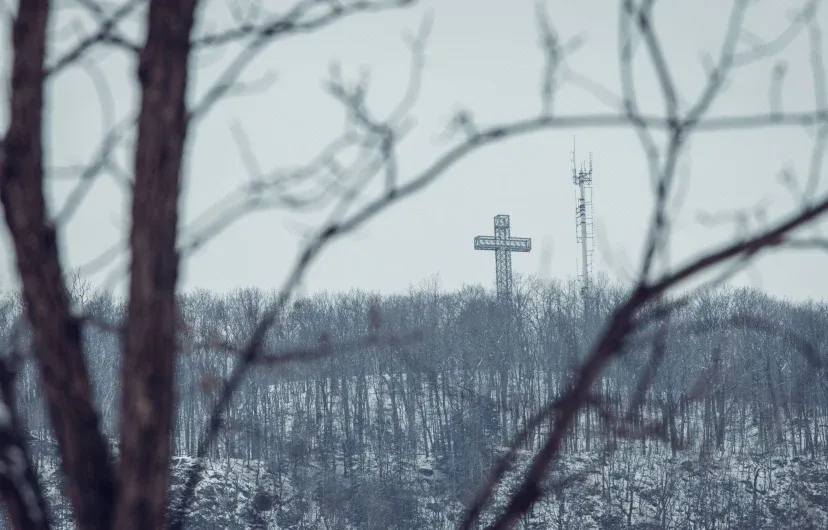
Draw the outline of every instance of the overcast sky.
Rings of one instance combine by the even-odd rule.
[[[308,36],[292,36],[272,45],[251,64],[242,78],[252,80],[271,74],[276,78],[266,90],[225,101],[196,125],[189,143],[182,211],[185,225],[252,178],[234,141],[232,123],[243,128],[261,171],[298,167],[343,130],[343,112],[322,87],[332,59],[340,62],[346,76],[370,68],[369,105],[379,116],[388,111],[406,88],[410,57],[402,35],[416,30],[427,13],[433,18],[420,97],[413,114],[417,121],[399,151],[401,179],[410,179],[458,141],[443,134],[457,109],[468,108],[481,126],[529,117],[539,112],[542,63],[533,0],[430,0],[397,12],[360,15]],[[477,151],[448,169],[437,183],[376,218],[357,233],[330,246],[311,270],[303,291],[363,289],[398,293],[436,273],[448,290],[468,283],[494,285],[494,255],[473,250],[473,236],[492,233],[493,215],[510,214],[513,235],[533,238],[533,252],[513,255],[514,272],[566,279],[576,274],[575,189],[571,180],[571,148],[575,137],[578,162],[594,155],[595,268],[623,281],[637,269],[652,202],[650,182],[640,144],[631,129],[566,129],[523,136]],[[785,169],[803,183],[811,155],[811,135],[801,127],[695,135],[680,165],[680,211],[675,218],[671,249],[675,265],[739,233],[735,224],[700,225],[700,213],[716,214],[766,203],[771,220],[796,207],[797,200],[779,178]],[[137,101],[133,83],[134,62],[121,51],[101,50],[93,55],[95,67],[67,69],[51,82],[48,114],[48,164],[52,167],[90,163],[105,131],[134,110]],[[183,264],[182,287],[227,291],[239,286],[277,287],[283,280],[303,241],[302,234],[318,224],[320,216],[283,210],[251,214],[222,232]],[[656,25],[684,101],[694,101],[705,81],[701,55],[718,53],[732,3],[719,0],[659,3]],[[619,93],[617,2],[609,0],[558,0],[547,2],[551,19],[563,41],[580,35],[586,42],[567,60],[569,68]],[[128,198],[116,177],[101,176],[60,235],[66,264],[81,266],[124,237],[129,210]],[[796,299],[828,296],[825,254],[799,251],[765,257],[735,282]],[[712,110],[713,115],[767,112],[774,61],[740,69]],[[787,74],[782,95],[786,110],[801,110],[815,105],[806,30],[784,52]],[[803,2],[767,0],[754,3],[745,24],[753,38],[771,39],[788,24],[790,10]],[[562,86],[556,98],[556,111],[569,115],[613,110],[580,86]],[[649,62],[641,53],[635,69],[640,101],[655,113],[663,108]],[[202,58],[195,67],[193,94],[197,99],[233,54]],[[64,10],[54,33],[68,43],[81,28],[93,28],[78,10]],[[54,212],[60,209],[74,183],[53,177],[50,200]],[[228,13],[223,0],[202,7],[202,18],[226,24]],[[14,281],[7,237],[4,233],[4,286]],[[9,34],[4,27],[2,64],[8,69]],[[99,285],[111,276],[111,266],[90,277]],[[98,77],[107,79],[108,93],[95,88]],[[824,8],[817,18],[828,28],[828,14]],[[6,124],[5,105],[0,120]]]

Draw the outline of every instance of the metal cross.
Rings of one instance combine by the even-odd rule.
[[[474,241],[474,250],[487,250],[495,252],[496,264],[496,288],[498,300],[508,299],[511,295],[512,287],[511,252],[531,252],[531,238],[510,237],[510,220],[509,215],[496,215],[494,219],[494,236],[475,236]]]

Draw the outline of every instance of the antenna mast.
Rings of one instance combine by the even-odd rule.
[[[579,170],[576,162],[575,141],[573,137],[573,146],[571,154],[573,183],[577,186],[576,224],[576,240],[581,246],[580,275],[581,291],[584,302],[584,315],[586,319],[588,309],[587,297],[590,287],[590,281],[593,267],[592,260],[594,248],[593,205],[592,194],[593,158],[590,152],[588,166],[582,162]]]

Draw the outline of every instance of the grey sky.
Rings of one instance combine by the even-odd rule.
[[[255,79],[272,70],[279,77],[266,92],[225,101],[200,122],[190,140],[183,214],[190,221],[249,179],[229,126],[235,120],[244,127],[260,166],[266,171],[303,164],[343,130],[342,110],[321,88],[331,59],[339,59],[347,76],[364,66],[371,69],[369,104],[380,115],[388,111],[405,88],[410,57],[400,35],[415,30],[426,11],[434,16],[415,128],[401,146],[401,176],[408,179],[456,141],[442,137],[453,112],[467,107],[482,126],[538,113],[541,64],[533,0],[430,0],[405,11],[359,16],[312,35],[292,37],[271,47],[247,69],[244,79]],[[533,134],[479,151],[451,168],[438,183],[375,219],[356,235],[332,244],[312,269],[305,284],[306,291],[361,289],[398,292],[437,272],[446,289],[469,283],[494,284],[494,255],[473,250],[473,236],[491,233],[494,214],[511,214],[513,235],[533,238],[533,252],[513,256],[513,271],[567,279],[576,273],[575,190],[570,179],[572,138],[576,136],[579,161],[595,153],[596,269],[622,279],[637,266],[651,205],[650,185],[640,144],[630,129],[581,129]],[[673,263],[679,263],[712,244],[729,240],[737,231],[733,223],[707,227],[698,224],[698,212],[722,212],[767,201],[771,220],[797,205],[779,179],[780,169],[792,169],[802,183],[809,164],[811,141],[807,130],[779,128],[737,133],[705,133],[695,136],[681,166],[681,179],[689,179],[672,240]],[[319,216],[273,211],[246,216],[223,232],[183,265],[183,288],[203,287],[220,291],[248,285],[278,287],[295,257],[303,227],[313,227]],[[700,0],[693,2],[660,2],[657,27],[685,101],[694,101],[704,82],[701,53],[718,54],[731,2]],[[108,126],[88,71],[72,67],[52,82],[48,115],[50,164],[63,166],[88,162]],[[617,2],[606,0],[548,1],[550,17],[563,40],[582,34],[586,44],[568,60],[569,67],[618,93]],[[62,233],[65,256],[73,267],[84,263],[117,241],[126,225],[130,204],[115,178],[101,177]],[[827,297],[828,283],[819,280],[828,260],[817,252],[796,252],[765,257],[736,281],[792,298]],[[764,62],[738,71],[712,113],[754,113],[768,110],[768,90],[773,62]],[[803,32],[783,55],[788,64],[783,100],[788,111],[814,106],[807,32]],[[122,52],[97,52],[98,69],[108,80],[118,120],[134,109],[133,66]],[[775,0],[754,3],[745,27],[766,40],[783,30],[789,11],[802,2]],[[568,115],[611,110],[581,87],[565,85],[556,97],[556,111]],[[648,62],[641,53],[636,70],[639,98],[646,110],[661,111],[662,103]],[[194,91],[198,95],[230,55],[207,62],[197,70]],[[64,203],[69,181],[54,184],[52,200]],[[215,1],[203,13],[213,17],[227,17],[223,2]],[[12,279],[10,253],[4,250],[4,284]],[[828,28],[828,15],[823,8],[818,19]],[[78,15],[67,10],[60,18],[65,22]],[[102,283],[111,268],[91,278]],[[8,66],[8,43],[1,61]],[[7,120],[4,104],[0,121]]]

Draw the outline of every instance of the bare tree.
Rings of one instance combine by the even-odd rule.
[[[78,0],[99,23],[97,31],[46,64],[49,21],[56,8],[47,0],[20,0],[14,18],[9,120],[0,151],[0,200],[12,239],[27,317],[33,332],[35,360],[78,529],[161,529],[167,525],[168,483],[176,400],[175,369],[179,335],[176,290],[180,260],[226,226],[254,208],[328,206],[331,214],[300,253],[282,287],[242,345],[227,346],[237,357],[197,443],[197,463],[173,512],[172,528],[180,528],[200,477],[201,463],[221,430],[229,403],[252,367],[329,354],[330,344],[308,351],[271,351],[266,339],[272,326],[282,317],[307,269],[332,240],[340,239],[400,201],[426,188],[467,155],[508,138],[559,128],[625,126],[639,133],[656,185],[656,201],[638,281],[625,301],[614,311],[594,349],[560,398],[527,421],[532,432],[551,415],[553,424],[522,483],[494,527],[512,527],[540,497],[550,466],[579,411],[589,406],[617,432],[627,432],[633,413],[617,419],[592,398],[593,386],[609,362],[623,351],[633,332],[687,304],[687,298],[664,301],[678,284],[721,264],[743,264],[767,248],[821,244],[793,238],[792,232],[820,218],[828,208],[828,197],[812,201],[777,224],[669,272],[654,273],[669,234],[668,205],[675,191],[677,163],[690,134],[705,131],[803,125],[819,129],[814,152],[822,152],[828,126],[823,69],[814,18],[818,2],[808,2],[789,30],[771,42],[742,51],[738,34],[749,1],[737,0],[719,60],[711,67],[708,85],[690,108],[684,110],[653,23],[654,0],[621,0],[622,42],[619,52],[624,92],[619,110],[603,114],[569,116],[554,112],[553,95],[573,42],[562,42],[541,12],[542,46],[545,60],[540,109],[536,116],[480,127],[469,112],[460,112],[452,124],[460,137],[420,172],[408,175],[396,161],[419,87],[427,25],[410,41],[412,57],[411,80],[397,107],[385,117],[377,117],[370,107],[366,80],[348,81],[334,68],[328,90],[348,111],[350,129],[299,170],[262,177],[252,156],[245,156],[254,180],[196,229],[182,234],[177,229],[182,166],[190,129],[221,99],[237,90],[243,69],[262,49],[288,36],[321,30],[350,16],[414,5],[413,0],[302,0],[278,13],[251,10],[257,17],[239,16],[238,25],[218,32],[199,31],[195,24],[207,4],[193,0],[126,0],[114,8],[102,2]],[[75,209],[89,182],[113,163],[112,151],[133,124],[137,133],[132,151],[129,292],[123,338],[118,456],[111,454],[96,408],[80,330],[86,320],[73,312],[55,226]],[[140,103],[134,121],[113,130],[102,142],[99,159],[80,172],[81,184],[58,215],[48,212],[44,201],[43,89],[59,71],[74,65],[96,46],[109,46],[137,56]],[[811,111],[716,117],[706,115],[729,75],[738,67],[770,57],[803,28],[810,28],[814,48],[814,79],[818,99]],[[0,491],[16,529],[49,528],[46,502],[27,454],[14,396],[15,365],[4,359],[0,421]],[[231,46],[242,47],[219,81],[191,106],[185,101],[195,51]],[[641,39],[662,85],[665,113],[651,116],[639,110],[632,82],[633,40]],[[500,465],[467,512],[466,527],[476,522],[504,468]],[[145,23],[145,41],[134,44],[118,27],[129,16],[141,16]],[[637,395],[645,395],[662,354],[661,337],[652,349],[652,370],[644,370]],[[384,183],[381,195],[359,203],[359,192],[375,180]],[[362,155],[346,166],[338,157],[356,147]],[[655,134],[667,135],[666,147],[659,154]],[[377,330],[368,330],[366,343],[377,343]],[[813,176],[821,173],[820,156],[814,156]],[[308,182],[317,184],[312,194],[302,193]],[[387,387],[396,397],[397,385],[392,377]],[[819,366],[818,355],[807,359]],[[239,146],[247,152],[242,133]]]

